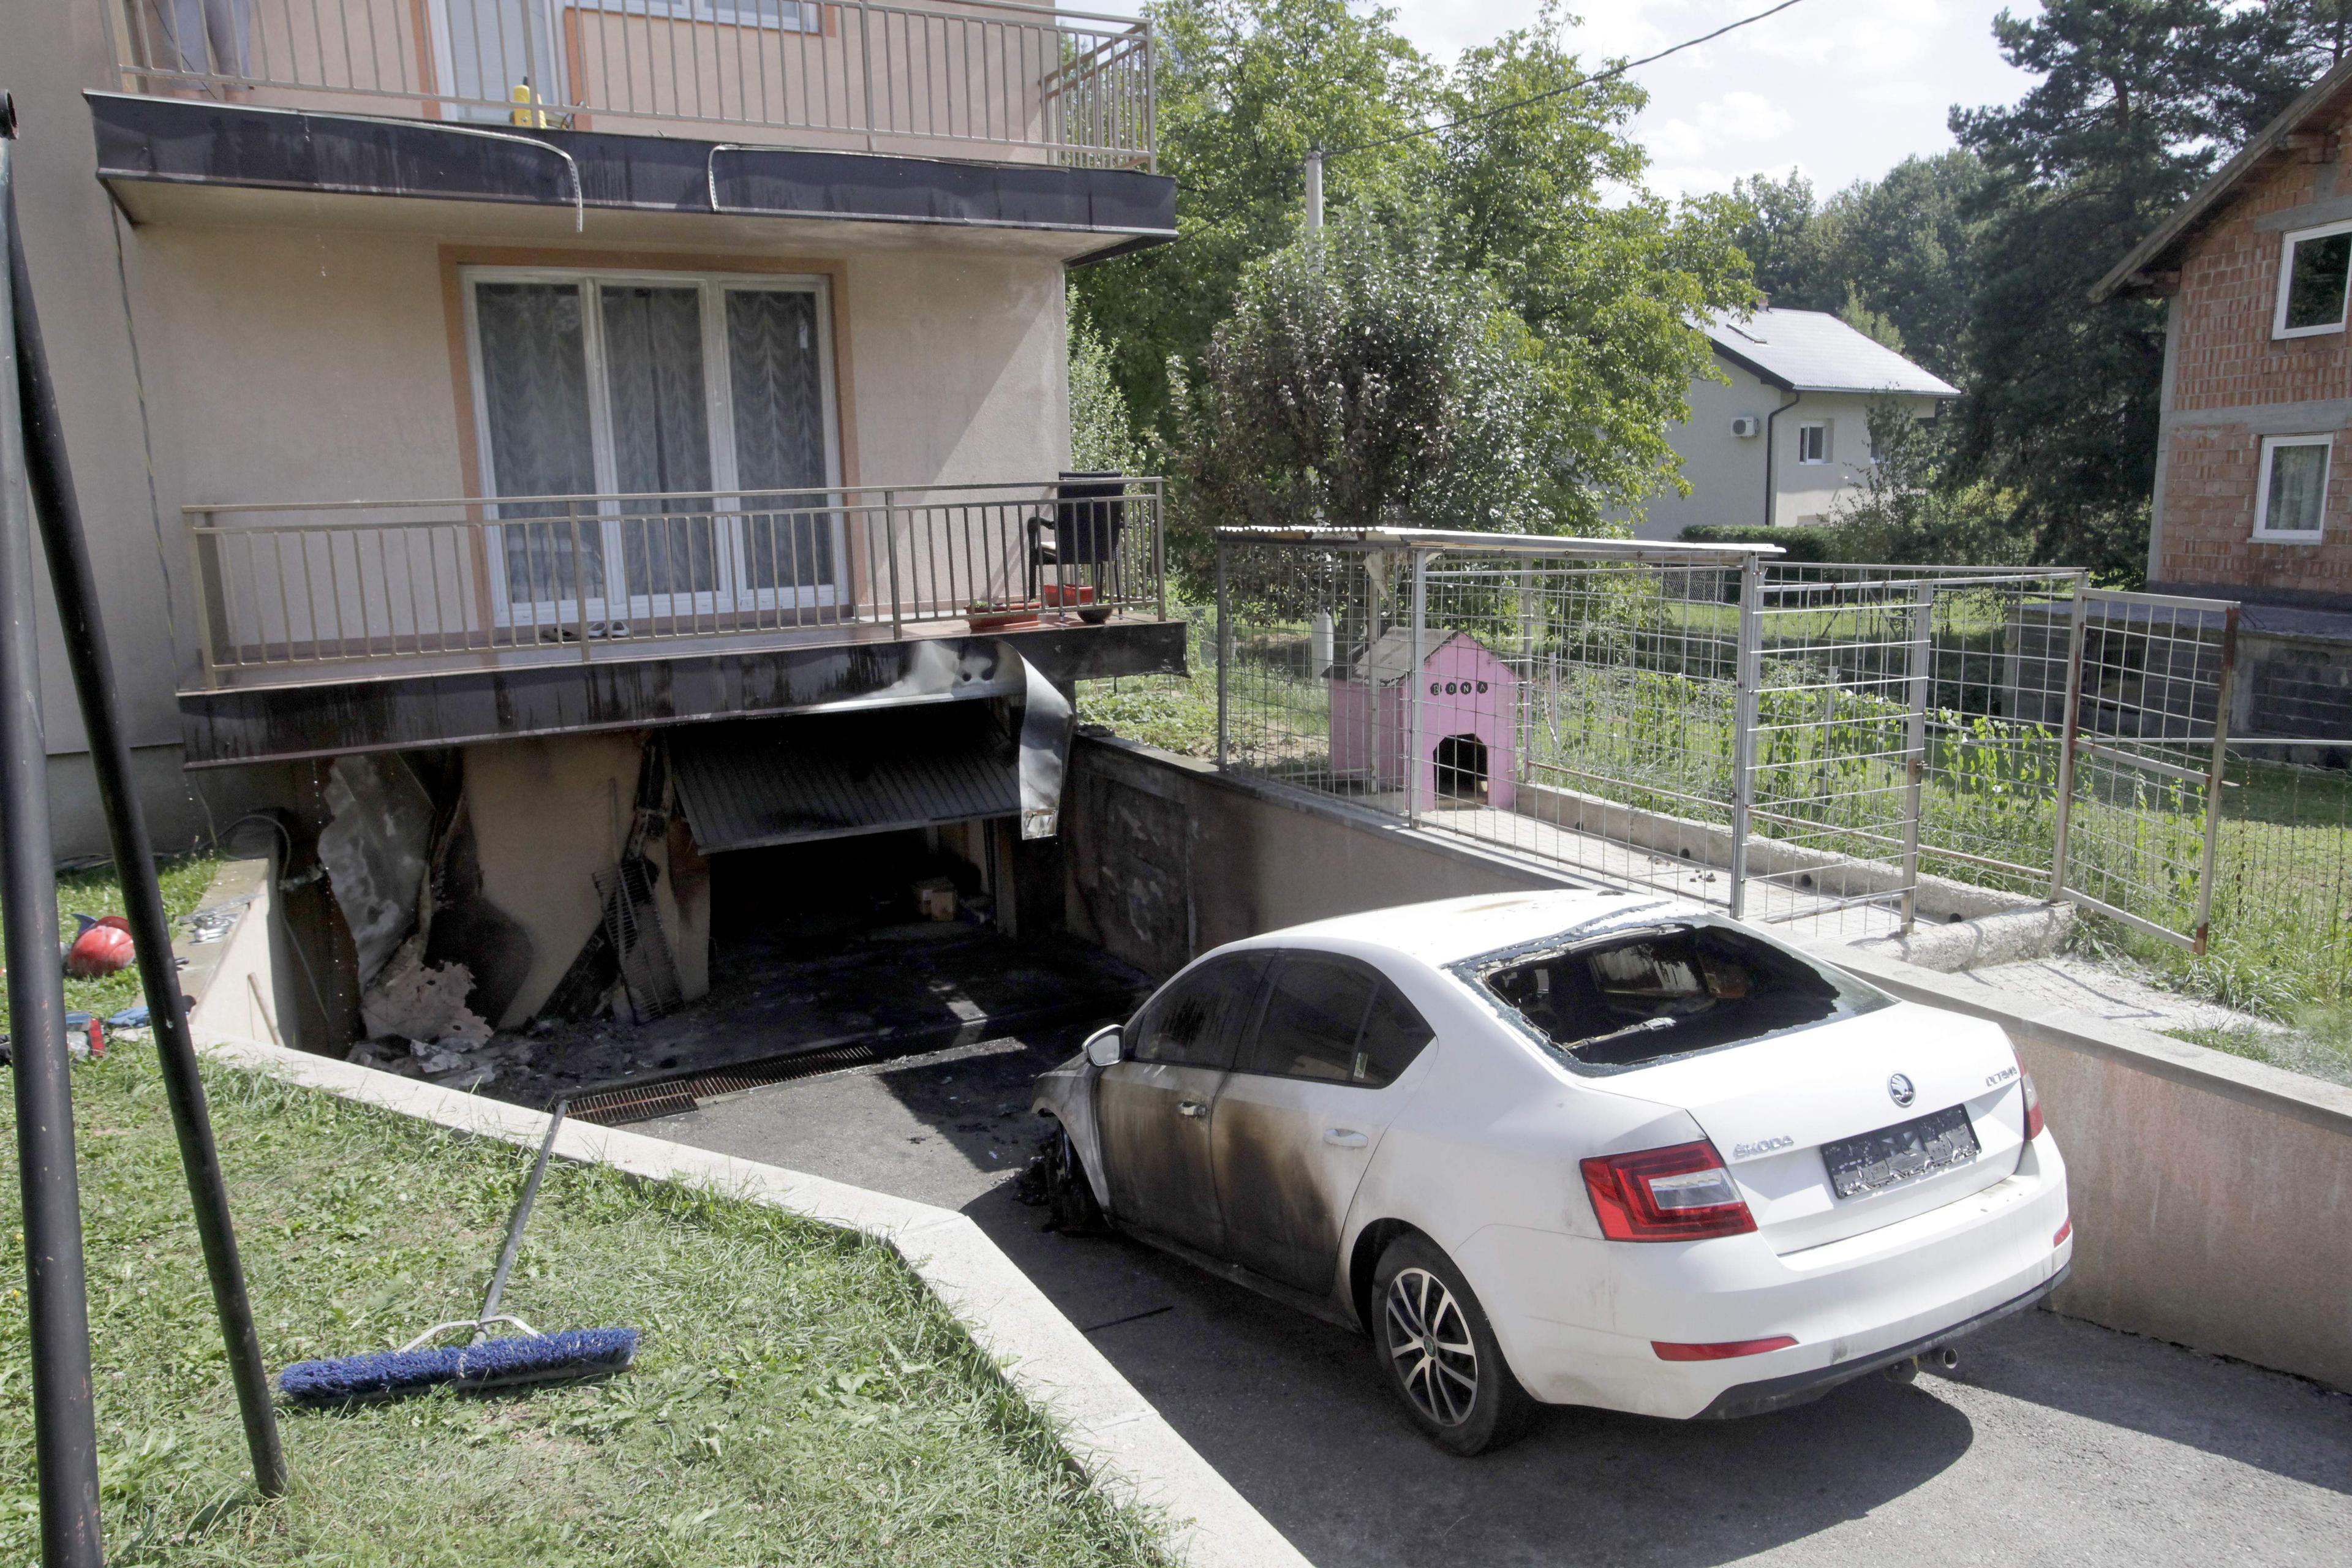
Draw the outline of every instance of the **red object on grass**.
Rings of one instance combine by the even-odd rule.
[[[65,962],[66,973],[76,979],[90,979],[116,973],[131,968],[135,962],[135,946],[131,935],[119,917],[110,917],[84,930],[70,945]]]

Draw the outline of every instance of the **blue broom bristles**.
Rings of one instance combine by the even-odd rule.
[[[298,1405],[335,1405],[392,1399],[446,1384],[474,1391],[617,1373],[631,1364],[640,1336],[635,1329],[607,1328],[493,1338],[473,1345],[380,1352],[351,1357],[305,1362],[285,1367],[278,1380],[282,1397]]]

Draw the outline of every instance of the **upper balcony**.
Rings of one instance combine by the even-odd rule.
[[[202,669],[179,700],[189,764],[202,766],[908,702],[1022,694],[1024,660],[1054,682],[1182,668],[1185,628],[1168,618],[1160,480],[1068,475],[1041,483],[763,491],[729,496],[660,494],[562,495],[187,508],[188,538],[199,605]]]
[[[728,146],[863,152],[1090,168],[1154,169],[1153,37],[1149,22],[997,0],[879,5],[784,0],[107,0],[127,92],[484,128],[622,132],[691,138]]]

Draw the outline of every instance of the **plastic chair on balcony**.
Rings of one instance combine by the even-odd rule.
[[[1059,476],[1051,521],[1042,514],[1028,520],[1028,595],[1065,613],[1075,607],[1079,619],[1094,625],[1107,620],[1118,589],[1118,548],[1126,520],[1126,480],[1118,472],[1064,471]]]

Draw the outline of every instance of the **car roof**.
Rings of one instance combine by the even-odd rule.
[[[1475,895],[1364,911],[1264,933],[1236,946],[1250,947],[1360,943],[1379,947],[1434,967],[1550,937],[1618,925],[1706,916],[1713,912],[1706,906],[1684,899],[1610,889],[1580,889]]]

